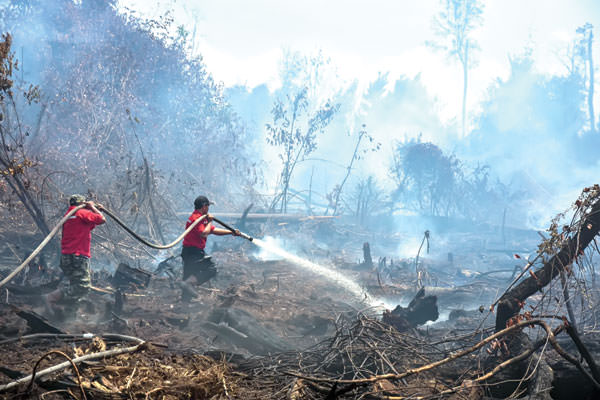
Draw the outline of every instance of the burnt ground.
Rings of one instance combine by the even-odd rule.
[[[398,375],[446,358],[473,345],[493,333],[494,317],[487,309],[509,284],[517,266],[522,267],[526,252],[535,250],[537,233],[517,230],[505,231],[501,241],[498,229],[482,227],[476,231],[431,230],[429,253],[422,234],[359,231],[357,227],[326,220],[307,220],[268,228],[273,236],[285,238],[284,244],[300,256],[323,265],[329,265],[358,282],[372,296],[385,303],[385,307],[406,306],[417,291],[417,269],[420,273],[427,295],[436,295],[441,318],[402,333],[380,321],[384,306],[374,307],[330,280],[284,260],[267,261],[258,257],[257,247],[247,242],[210,237],[216,244],[211,253],[219,266],[219,275],[209,286],[193,287],[199,296],[188,302],[181,301],[180,262],[177,258],[169,262],[176,277],[164,273],[152,275],[147,284],[133,284],[121,288],[122,296],[94,291],[76,320],[62,321],[50,315],[40,294],[47,291],[43,285],[53,281],[52,268],[16,278],[16,283],[0,293],[0,339],[1,355],[0,386],[31,373],[39,360],[38,371],[82,355],[137,346],[136,337],[145,342],[133,351],[90,360],[43,377],[30,386],[26,383],[0,393],[7,398],[316,398],[508,398],[536,392],[536,398],[571,398],[575,386],[583,398],[594,398],[593,387],[578,370],[546,345],[521,372],[522,380],[497,376],[481,382],[475,380],[521,350],[508,346],[506,352],[487,345],[434,368],[395,378],[348,382],[385,374]],[[114,290],[114,258],[101,252],[93,261],[95,287]],[[67,335],[26,336],[49,330],[31,325],[16,313],[22,311],[48,318],[48,323]],[[150,273],[157,271],[157,260],[137,255],[135,265]],[[587,318],[585,332],[586,343],[597,343],[594,318]],[[373,266],[364,265],[363,242],[370,242]],[[542,331],[526,328],[528,342],[536,342]],[[572,355],[578,352],[568,338],[557,337]],[[5,247],[0,255],[6,264],[15,251]],[[253,232],[259,236],[264,227],[256,227]],[[28,248],[27,240],[21,240],[20,248]],[[415,258],[422,242],[418,263]]]

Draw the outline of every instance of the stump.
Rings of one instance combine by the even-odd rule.
[[[384,311],[382,318],[383,322],[395,327],[398,331],[402,332],[416,327],[430,321],[434,321],[438,319],[439,315],[437,304],[437,296],[425,296],[425,289],[421,288],[406,308],[402,307],[398,305],[393,311]]]

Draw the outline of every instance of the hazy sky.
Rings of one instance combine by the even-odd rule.
[[[418,100],[403,112],[415,114],[390,116],[395,126],[368,125],[375,139],[383,143],[382,150],[367,156],[361,163],[361,172],[375,175],[380,182],[390,178],[387,173],[394,141],[409,133],[424,132],[424,138],[447,147],[448,152],[454,151],[453,145],[443,141],[444,132],[427,129],[427,115],[450,127],[459,127],[463,84],[461,67],[456,61],[426,45],[427,41],[435,40],[433,20],[443,6],[439,0],[369,0],[305,0],[301,2],[286,0],[187,0],[121,0],[121,5],[126,6],[149,18],[156,18],[172,9],[176,25],[184,25],[188,31],[194,33],[194,53],[202,55],[208,71],[226,86],[244,84],[251,88],[266,82],[271,88],[277,87],[279,62],[284,48],[310,55],[320,50],[336,67],[341,78],[346,81],[360,80],[364,84],[374,81],[379,73],[388,73],[391,78],[403,76],[414,78],[418,73],[429,94],[436,100],[426,104],[437,108],[420,113]],[[473,128],[473,121],[481,110],[479,105],[485,99],[489,89],[499,79],[506,79],[510,71],[510,58],[530,52],[539,74],[566,75],[566,50],[576,37],[576,29],[589,21],[597,30],[600,25],[600,0],[483,0],[482,26],[472,33],[480,48],[469,76],[467,132]],[[545,156],[553,142],[541,142],[534,160],[525,148],[522,153],[528,156],[507,158],[509,165],[496,165],[496,173],[510,181],[513,175],[534,166],[531,182],[539,180],[555,186],[549,196],[555,199],[556,206],[531,207],[545,215],[534,218],[544,226],[546,220],[567,207],[583,187],[596,181],[600,163],[575,171]],[[274,167],[278,162],[276,151],[265,146],[261,157]],[[331,178],[320,187],[315,182],[314,189],[326,194],[338,177],[330,171]],[[595,65],[600,67],[600,41],[596,35],[593,50]],[[596,90],[596,115],[600,115],[600,90]],[[335,147],[334,153],[347,156],[351,150]],[[275,175],[266,181],[274,183],[278,168],[266,169]],[[330,148],[323,141],[319,149]],[[541,193],[548,188],[538,185]],[[487,158],[476,161],[488,164]],[[515,141],[514,146],[526,146]],[[416,120],[422,125],[412,126]],[[549,181],[543,175],[552,175]]]
[[[378,72],[390,72],[391,76],[404,75],[411,77],[419,73],[431,94],[438,97],[442,105],[441,115],[443,119],[456,118],[459,113],[462,78],[459,65],[424,44],[433,38],[432,19],[440,10],[440,0],[409,1],[405,0],[306,0],[301,2],[286,0],[187,0],[121,0],[120,4],[150,17],[156,17],[171,8],[177,25],[183,25],[191,32],[195,32],[195,52],[202,54],[208,69],[216,79],[228,86],[235,84],[257,85],[261,83],[277,84],[277,70],[282,48],[311,53],[320,49],[337,66],[340,76],[345,79],[373,80]],[[576,28],[587,22],[600,27],[600,0],[484,0],[483,24],[475,36],[481,49],[477,57],[478,62],[471,72],[471,86],[469,94],[469,108],[473,111],[494,79],[505,77],[509,69],[508,56],[522,54],[527,47],[532,48],[537,68],[546,73],[561,74],[566,71],[560,60],[560,54],[574,37]],[[600,47],[595,51],[596,65],[600,65]]]

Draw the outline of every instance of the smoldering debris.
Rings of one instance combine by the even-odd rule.
[[[360,284],[375,298],[383,301],[374,308],[355,295],[321,276],[310,274],[285,260],[260,261],[247,246],[216,251],[212,254],[221,264],[218,277],[211,286],[188,284],[194,295],[183,302],[179,260],[171,258],[167,274],[150,264],[134,268],[121,267],[119,274],[95,274],[93,282],[98,290],[90,292],[89,302],[77,319],[32,326],[32,321],[43,321],[43,306],[38,295],[22,288],[42,287],[54,277],[33,277],[7,290],[0,307],[0,350],[4,356],[0,376],[0,396],[7,398],[41,396],[92,398],[276,398],[284,399],[359,398],[510,398],[525,395],[567,398],[575,392],[579,398],[593,398],[599,391],[596,362],[599,356],[595,286],[586,286],[585,298],[566,280],[578,318],[573,325],[560,295],[566,293],[559,279],[550,283],[549,291],[527,300],[503,328],[498,330],[490,306],[515,279],[504,265],[496,265],[488,255],[488,271],[507,269],[506,273],[488,273],[480,267],[478,273],[460,275],[461,265],[484,259],[474,250],[472,238],[465,235],[464,253],[454,250],[452,258],[435,258],[422,251],[418,261],[382,253],[382,242],[398,237],[346,239],[340,250],[325,257],[331,266]],[[294,231],[310,249],[310,237],[303,230],[314,231],[314,224],[326,223],[331,238],[348,228],[325,222],[306,221],[312,226],[298,225]],[[365,239],[370,239],[371,266],[365,264]],[[438,315],[449,315],[448,319],[438,323]],[[320,249],[335,247],[329,242]],[[586,309],[579,308],[583,298]]]

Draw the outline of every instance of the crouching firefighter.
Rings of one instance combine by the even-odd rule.
[[[71,195],[69,202],[69,208],[66,213],[70,212],[74,208],[82,204],[87,206],[77,211],[63,224],[62,231],[60,267],[68,281],[66,289],[54,291],[48,295],[47,300],[56,319],[71,318],[75,317],[82,301],[88,293],[91,287],[90,267],[91,247],[91,231],[98,225],[104,224],[106,220],[100,210],[102,206],[91,201],[87,201],[83,195]]]
[[[240,236],[239,230],[232,231],[215,227],[212,223],[212,216],[208,213],[209,207],[212,203],[204,196],[198,196],[193,203],[195,209],[188,219],[186,225],[186,229],[195,221],[202,216],[206,216],[202,221],[195,226],[193,230],[188,233],[183,240],[182,251],[181,255],[183,260],[183,281],[190,281],[195,278],[196,284],[201,285],[207,282],[216,276],[217,272],[216,266],[211,257],[206,255],[205,250],[208,235],[211,234],[221,236],[227,235]],[[183,289],[182,300],[189,301],[192,296],[189,292]]]

